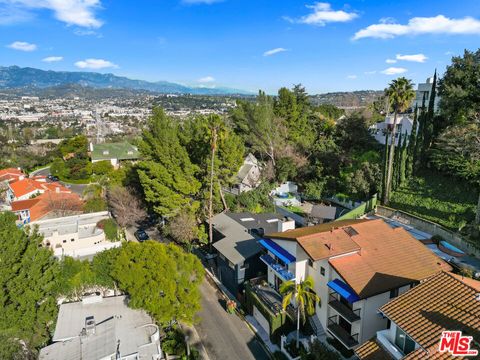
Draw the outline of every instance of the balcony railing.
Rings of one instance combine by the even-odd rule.
[[[360,309],[352,309],[340,301],[334,294],[330,294],[329,296],[329,300],[328,304],[341,316],[346,320],[351,323],[355,322],[360,320]]]
[[[358,333],[352,335],[335,321],[338,316],[333,316],[328,319],[328,324],[327,328],[328,332],[332,335],[343,344],[346,348],[351,349],[359,344],[358,339]]]
[[[263,255],[259,257],[263,262],[277,273],[283,280],[287,281],[295,279],[295,275],[288,270],[288,268],[275,261],[270,255],[266,254]]]

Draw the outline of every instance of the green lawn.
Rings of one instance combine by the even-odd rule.
[[[445,176],[433,171],[424,171],[401,188],[396,191],[392,194],[389,206],[396,209],[402,210],[437,223],[442,225],[452,230],[457,230],[464,224],[472,221],[475,217],[475,213],[478,197],[478,190],[471,185],[454,178]]]

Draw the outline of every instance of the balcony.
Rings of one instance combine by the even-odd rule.
[[[334,316],[330,318],[329,317],[328,322],[327,331],[334,337],[342,343],[347,349],[351,349],[359,345],[358,338],[358,334],[352,335],[335,321],[331,318],[337,318]]]
[[[328,304],[341,316],[346,320],[351,323],[355,322],[360,320],[360,309],[356,309],[354,310],[349,307],[340,301],[334,294],[330,294]]]
[[[282,303],[283,299],[282,295],[280,294],[274,289],[267,284],[266,281],[258,279],[252,279],[249,283],[251,291],[255,294],[260,301],[265,304],[268,309],[275,315],[277,315],[283,311]],[[291,304],[289,304],[286,309],[286,313],[293,319],[297,318],[296,317],[295,310]]]
[[[287,281],[293,280],[295,279],[295,275],[289,271],[287,267],[282,265],[274,260],[270,255],[266,254],[265,254],[261,256],[260,257],[261,262],[262,261],[269,267],[284,280]]]

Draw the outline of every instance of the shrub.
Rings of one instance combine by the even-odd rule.
[[[105,219],[100,221],[97,225],[97,227],[104,230],[107,240],[111,241],[115,241],[117,238],[117,233],[118,229],[117,225],[113,219]]]

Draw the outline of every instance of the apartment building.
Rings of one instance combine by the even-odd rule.
[[[450,266],[434,254],[402,228],[393,228],[380,219],[373,220],[362,219],[358,220],[345,220],[276,233],[267,234],[260,244],[266,249],[261,258],[268,266],[268,274],[267,278],[270,288],[277,292],[284,281],[294,280],[298,283],[310,275],[314,280],[316,293],[322,301],[316,305],[316,313],[309,320],[317,334],[324,334],[337,340],[348,349],[353,349],[372,338],[379,331],[387,328],[387,318],[378,315],[378,309],[394,298],[406,292],[421,281],[443,270],[451,270]]]
[[[357,356],[362,360],[372,360],[376,359],[395,360],[404,359],[408,360],[427,359],[458,359],[459,357],[447,351],[440,352],[440,343],[443,331],[461,331],[463,336],[472,336],[471,350],[476,351],[480,348],[480,300],[479,296],[480,288],[480,282],[445,272],[441,272],[424,281],[409,291],[379,308],[380,314],[388,320],[388,327],[384,330],[378,331],[375,337],[356,349]]]

